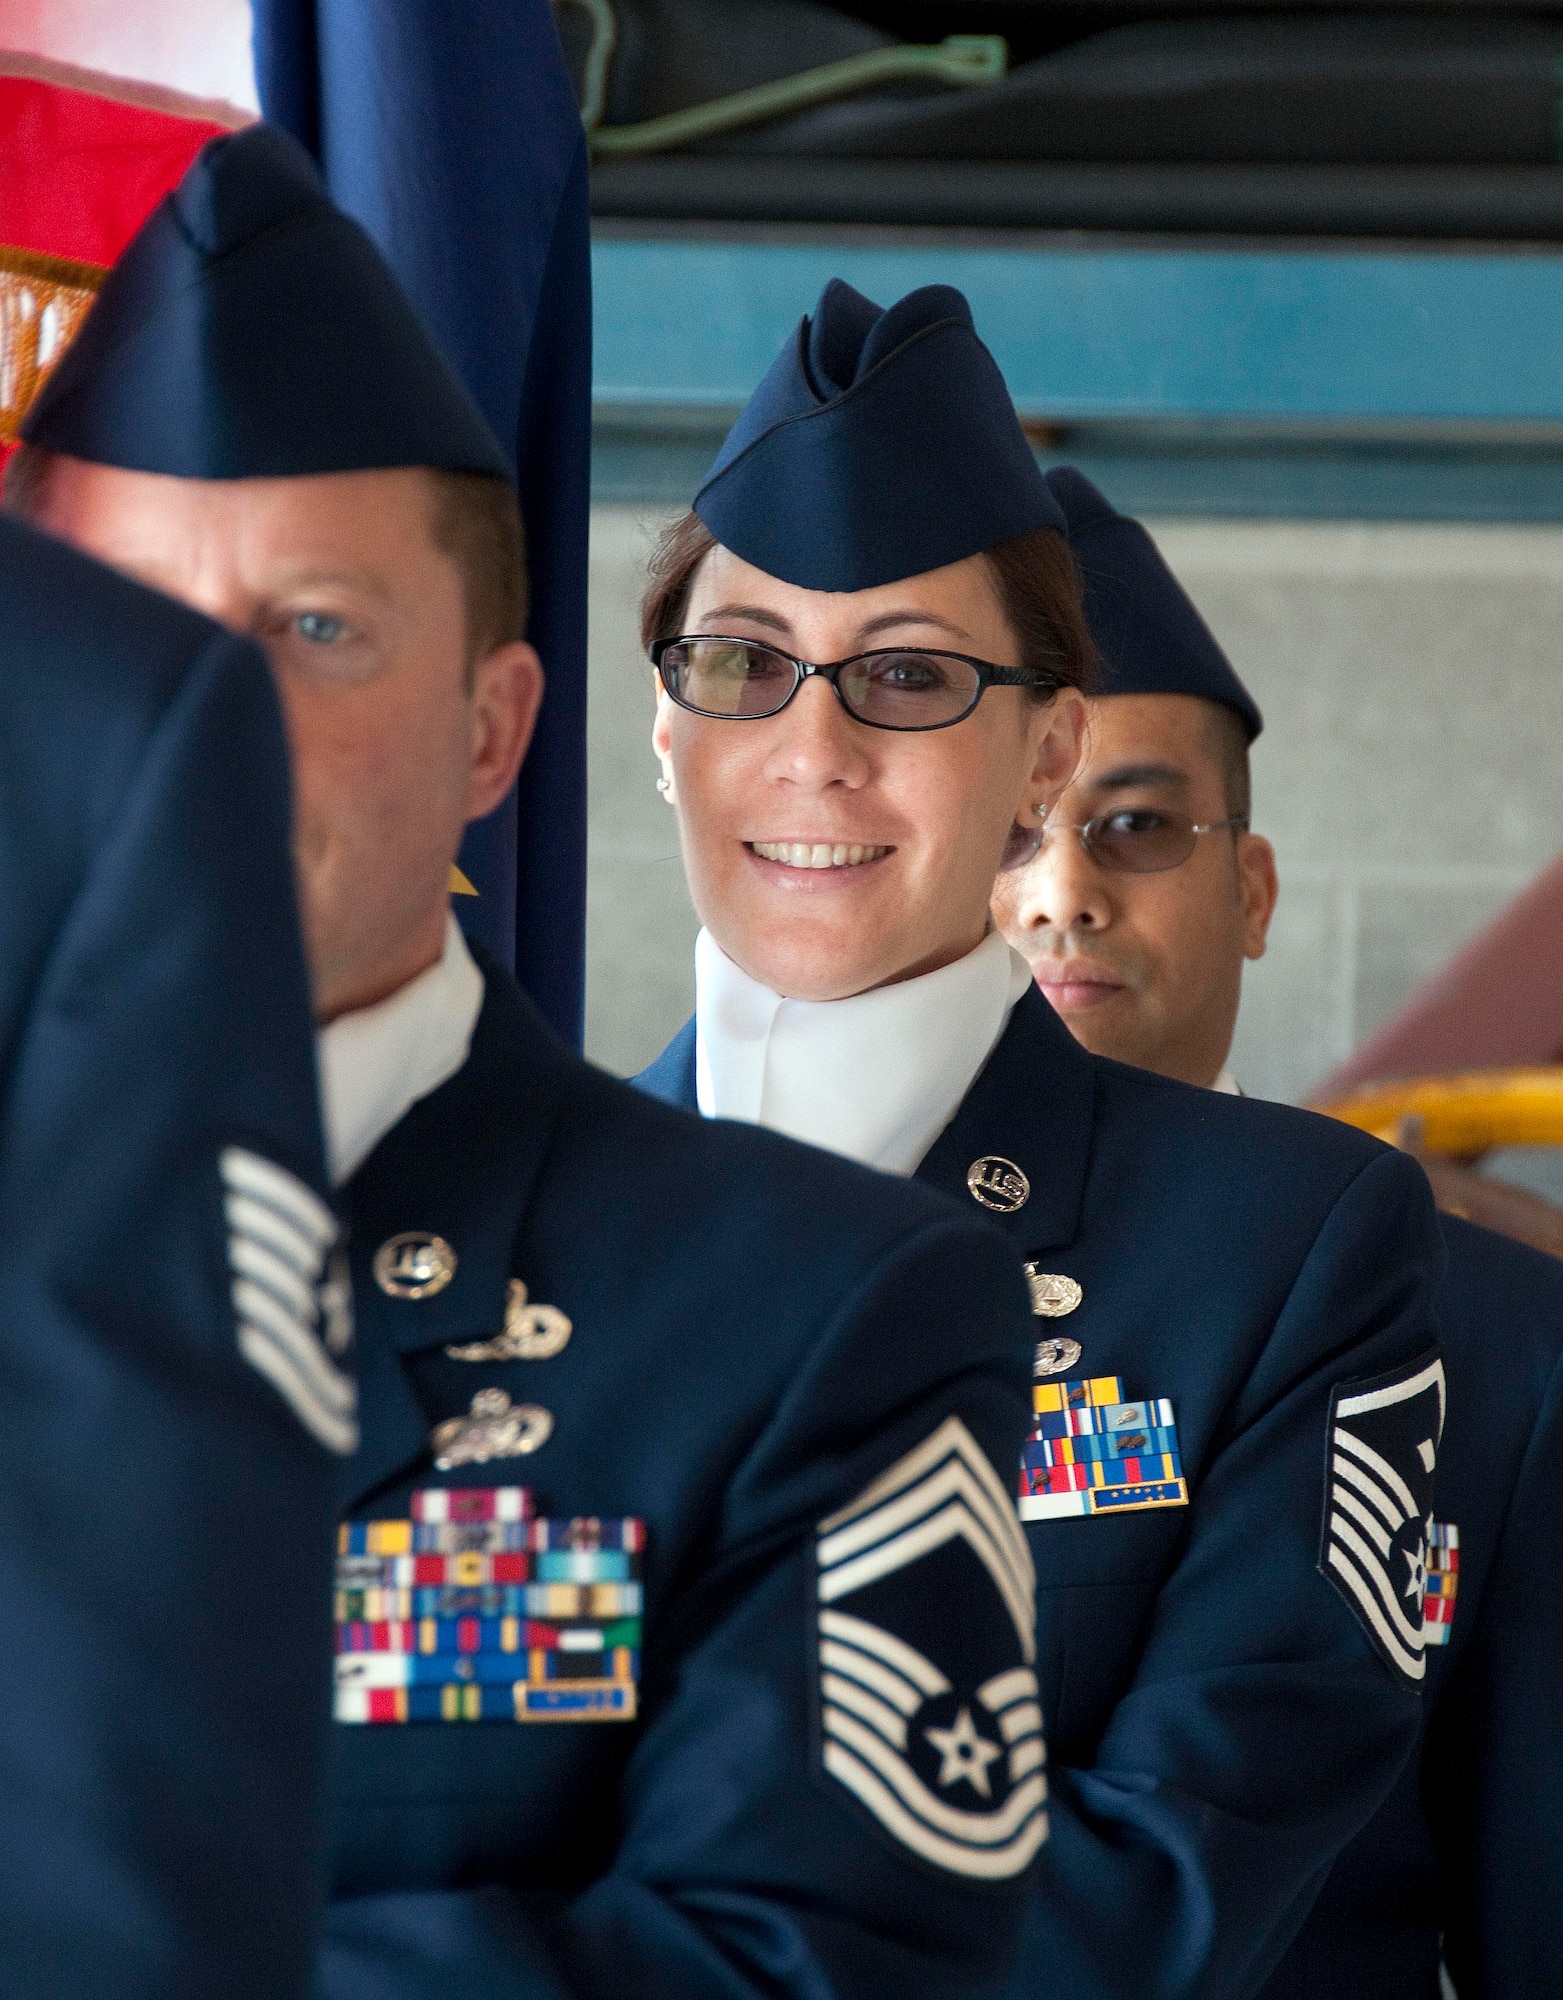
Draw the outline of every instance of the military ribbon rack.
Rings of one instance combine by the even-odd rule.
[[[339,1723],[629,1721],[636,1713],[641,1638],[643,1523],[636,1518],[536,1518],[526,1488],[428,1489],[412,1494],[409,1518],[346,1522],[338,1530],[335,1603],[336,1643],[334,1716]]]
[[[1032,1429],[1023,1449],[1017,1506],[1020,1518],[1027,1521],[1096,1515],[1186,1505],[1188,1498],[1171,1400],[1160,1398],[1125,1403],[1118,1376],[1035,1384]]]

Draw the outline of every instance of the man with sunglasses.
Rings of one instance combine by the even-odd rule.
[[[1555,1686],[1563,1644],[1563,1596],[1553,1586],[1563,1560],[1563,1264],[1467,1221],[1443,1217],[1449,1268],[1436,1302],[1451,1401],[1439,1461],[1424,1595],[1428,1703],[1418,1752],[1381,1809],[1337,1860],[1305,1925],[1262,1992],[1267,2000],[1435,2000],[1442,1962],[1461,2000],[1523,2000],[1556,1993],[1563,1961],[1563,1737]],[[1145,531],[1113,510],[1079,473],[1064,469],[1049,476],[1088,582],[1087,611],[1105,659],[1105,695],[1093,704],[1087,754],[1035,857],[1001,879],[993,910],[1077,1040],[1097,1053],[1220,1090],[1236,1090],[1227,1064],[1245,960],[1261,956],[1278,889],[1270,845],[1249,832],[1248,746],[1261,727],[1257,707]]]
[[[1207,1084],[1222,1071],[1240,1003],[1242,964],[1262,956],[1279,886],[1270,841],[1250,831],[1249,745],[1263,727],[1259,711],[1139,527],[1114,513],[1081,476],[1066,467],[1048,476],[1070,522],[1072,545],[1086,572],[1088,616],[1104,660],[1104,699],[1093,704],[1083,761],[1040,838],[1045,858],[1000,876],[993,909],[1006,933],[1030,963],[1036,983],[1084,1047],[1187,1082]],[[1154,619],[1155,645],[1133,643]]]

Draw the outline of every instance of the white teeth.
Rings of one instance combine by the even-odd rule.
[[[753,851],[762,858],[800,869],[826,869],[834,867],[856,866],[879,858],[890,851],[888,847],[847,843],[753,842]]]

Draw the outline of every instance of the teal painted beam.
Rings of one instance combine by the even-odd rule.
[[[595,406],[604,418],[641,409],[720,411],[741,404],[830,275],[839,275],[883,303],[925,282],[951,282],[965,291],[1023,415],[1034,420],[1306,423],[1365,427],[1499,425],[1526,427],[1563,424],[1563,255],[1403,250],[1081,248],[728,242],[703,238],[604,236],[594,244]]]

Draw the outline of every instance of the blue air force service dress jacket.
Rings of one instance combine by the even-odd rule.
[[[342,1190],[352,1244],[363,1438],[343,1495],[333,1900],[321,1983],[328,2000],[507,2000],[635,1994],[638,2000],[986,1995],[1007,1991],[1045,1810],[1029,1551],[1013,1514],[1011,1466],[1025,1427],[1031,1336],[1024,1285],[1009,1248],[974,1212],[745,1127],[715,1128],[653,1103],[566,1052],[491,958],[467,1063],[402,1118]]]
[[[1038,1578],[1038,1663],[1049,1752],[1050,1836],[1037,1869],[1016,1993],[1134,1994],[1137,2000],[1234,2000],[1255,1994],[1296,1931],[1337,1853],[1380,1804],[1408,1758],[1420,1716],[1422,1606],[1401,1597],[1419,1550],[1443,1395],[1429,1302],[1443,1259],[1427,1183],[1411,1162],[1353,1131],[1293,1110],[1199,1091],[1089,1055],[1032,989],[916,1178],[965,1207],[994,1211],[1033,1277],[1037,1304],[1033,1425],[1017,1484]],[[1331,1460],[1361,1451],[1383,1459],[1411,1502],[1384,1550],[1332,1501]],[[639,1080],[654,1095],[695,1103],[693,1024]]]
[[[1438,2000],[1440,1947],[1461,2000],[1542,2000],[1563,1986],[1563,1738],[1560,1666],[1563,1655],[1563,1363],[1563,1264],[1464,1221],[1444,1217],[1450,1265],[1436,1302],[1450,1393],[1449,1420],[1439,1458],[1427,1590],[1428,1667],[1424,1724],[1418,1751],[1378,1814],[1344,1851],[1302,1931],[1265,1991],[1265,2000]]]
[[[329,1693],[329,1541],[338,1447],[352,1440],[352,1385],[318,1338],[318,1280],[336,1228],[325,1202],[309,1001],[294,902],[286,754],[269,673],[252,646],[16,523],[0,523],[0,1326],[0,1986],[54,2000],[279,2000],[308,1991],[318,1930]]]

